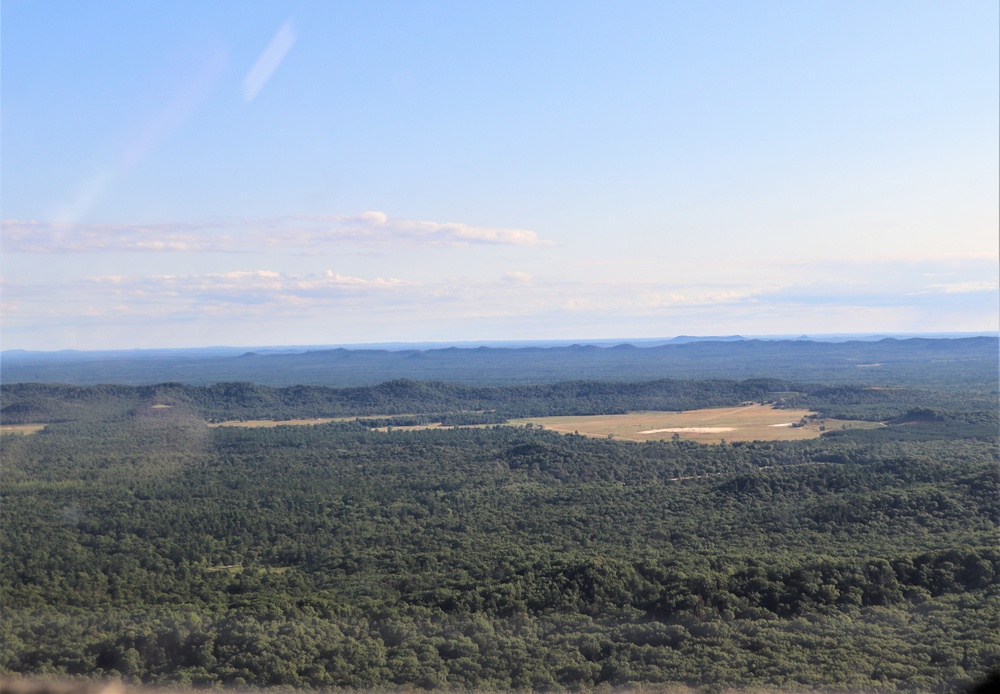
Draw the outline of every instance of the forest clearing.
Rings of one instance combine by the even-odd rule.
[[[564,434],[575,433],[586,436],[605,438],[609,437],[632,441],[668,440],[675,436],[703,443],[717,443],[721,438],[737,441],[768,440],[799,440],[816,438],[826,431],[836,429],[882,427],[882,423],[857,420],[825,418],[812,411],[804,409],[779,409],[769,405],[754,403],[736,407],[706,408],[684,411],[641,411],[624,414],[538,417],[512,419],[507,423],[512,426],[532,425]],[[207,425],[211,427],[267,427],[324,424],[337,421],[352,421],[355,417],[307,418],[283,420],[256,419],[224,421]],[[412,431],[451,427],[440,422],[427,423],[370,427],[376,431]],[[363,419],[385,419],[391,415]]]
[[[47,424],[15,424],[11,425],[0,425],[0,434],[13,434],[28,435],[36,433],[44,429]]]
[[[231,420],[214,423],[207,423],[210,428],[222,427],[241,427],[248,428],[273,427],[291,425],[303,426],[324,424],[336,421],[348,421],[354,419],[353,417],[341,417],[339,418],[308,418],[284,420],[257,419],[247,420]]]
[[[844,428],[876,428],[883,425],[875,422],[821,418],[814,412],[803,409],[778,409],[768,405],[756,403],[739,407],[709,408],[677,412],[657,412],[649,411],[610,415],[538,417],[512,420],[511,424],[530,424],[562,433],[574,433],[594,437],[611,437],[625,440],[642,441],[671,439],[674,435],[695,441],[714,443],[722,438],[739,441],[762,440],[798,440],[816,438],[826,431]]]

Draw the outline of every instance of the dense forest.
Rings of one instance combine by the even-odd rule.
[[[955,691],[1000,665],[1000,552],[997,541],[998,461],[997,393],[988,386],[966,393],[753,379],[624,383],[588,381],[532,386],[479,387],[402,380],[360,388],[268,387],[250,384],[119,386],[3,385],[3,423],[49,422],[38,434],[2,436],[0,672],[116,677],[135,683],[326,688],[578,689],[655,685],[929,691]],[[701,444],[688,441],[630,443],[500,424],[513,416],[723,406],[750,399],[878,419],[886,427],[831,432],[819,439]],[[406,414],[486,426],[418,431],[372,431],[382,418]],[[209,427],[206,422],[261,417],[349,417],[322,425],[263,428]]]
[[[812,409],[821,416],[876,421],[897,420],[909,411],[921,411],[925,419],[939,417],[977,423],[987,436],[995,432],[997,420],[997,388],[955,393],[911,388],[805,384],[774,379],[724,380],[661,380],[646,382],[613,382],[585,381],[519,386],[473,386],[402,379],[371,386],[336,388],[317,386],[270,387],[247,383],[221,383],[210,386],[190,386],[174,383],[145,386],[105,385],[84,387],[49,384],[3,384],[1,416],[5,424],[141,417],[178,417],[182,415],[211,422],[257,419],[287,420],[299,418],[364,417],[395,415],[436,415],[433,420],[459,424],[499,424],[511,418],[562,415],[610,414],[644,410],[680,410],[734,406],[749,401],[773,403],[777,406]],[[172,412],[156,411],[166,405]]]

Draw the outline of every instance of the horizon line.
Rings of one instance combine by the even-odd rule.
[[[684,334],[667,337],[577,338],[535,338],[500,340],[492,339],[474,340],[410,340],[344,343],[235,345],[210,345],[175,347],[151,347],[84,349],[69,348],[48,350],[17,348],[1,349],[0,356],[12,353],[55,354],[167,352],[224,350],[267,350],[382,349],[386,351],[406,350],[408,345],[429,349],[453,347],[460,349],[509,345],[536,346],[608,345],[613,346],[637,343],[667,343],[680,340],[687,342],[736,341],[764,340],[771,341],[850,341],[854,338],[881,339],[956,339],[978,337],[1000,338],[1000,330],[983,330],[985,331],[888,332],[787,333],[775,334],[688,335]]]

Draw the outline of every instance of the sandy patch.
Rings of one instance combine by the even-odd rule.
[[[735,430],[735,428],[729,427],[673,427],[669,428],[665,428],[641,431],[637,433],[644,434],[671,433],[699,433],[704,434],[729,432]]]
[[[818,437],[828,429],[841,428],[874,428],[879,424],[841,420],[816,418],[816,413],[808,410],[776,408],[768,404],[755,404],[739,407],[710,408],[685,411],[642,411],[619,415],[559,416],[510,420],[513,426],[531,424],[562,433],[634,441],[669,440],[675,437],[707,443],[718,443],[723,437],[728,441],[777,440],[798,440]],[[798,426],[804,417],[807,423]]]
[[[44,424],[21,424],[17,425],[6,425],[0,426],[0,434],[13,434],[28,435],[36,433],[44,429],[47,426]]]

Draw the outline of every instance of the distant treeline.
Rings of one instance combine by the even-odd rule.
[[[946,408],[953,412],[983,412],[971,420],[974,427],[995,424],[988,413],[997,411],[997,394],[933,392],[909,389],[882,389],[859,386],[831,386],[796,383],[776,379],[720,380],[661,380],[648,382],[614,382],[584,381],[522,386],[480,386],[400,380],[369,386],[337,389],[319,386],[268,387],[249,383],[222,383],[210,386],[192,386],[170,383],[148,386],[103,385],[82,387],[53,384],[4,384],[0,390],[0,416],[5,424],[60,422],[133,415],[136,411],[147,417],[185,414],[209,421],[260,419],[282,420],[326,417],[423,415],[406,423],[486,424],[501,423],[510,418],[561,415],[616,414],[642,410],[675,411],[739,405],[746,402],[772,402],[781,407],[813,409],[823,416],[883,421],[901,417],[914,408]],[[405,420],[376,422],[377,426],[401,425]]]
[[[471,385],[501,385],[562,382],[580,380],[631,381],[662,379],[744,379],[768,377],[835,384],[920,387],[941,390],[996,391],[998,380],[998,340],[995,336],[951,339],[892,339],[831,343],[802,340],[764,341],[760,340],[704,341],[647,347],[625,344],[606,348],[590,346],[406,350],[336,349],[290,354],[248,354],[237,356],[192,352],[172,354],[5,352],[0,368],[2,382],[53,382],[89,385],[104,383],[149,384],[167,381],[203,385],[227,381],[247,381],[274,386],[310,384],[340,387],[370,385],[395,379],[440,380]]]

